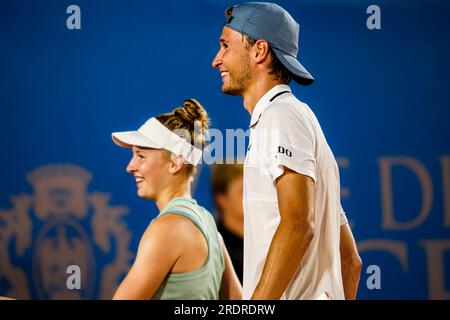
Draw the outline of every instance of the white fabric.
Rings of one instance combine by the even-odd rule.
[[[112,134],[113,141],[118,145],[122,147],[129,148],[133,146],[138,146],[159,149],[165,149],[170,151],[176,155],[181,155],[187,162],[196,166],[199,162],[203,152],[198,148],[195,147],[183,138],[173,132],[163,125],[160,121],[153,117],[152,117],[136,131],[116,132]]]
[[[287,85],[278,85],[271,89],[257,102],[251,118],[249,149],[246,156],[244,167],[244,194],[243,198],[244,214],[244,276],[243,281],[244,299],[250,299],[260,279],[273,236],[279,224],[280,218],[275,181],[284,171],[284,166],[301,174],[311,177],[315,182],[315,231],[314,236],[298,270],[282,296],[282,299],[320,299],[325,296],[334,299],[344,299],[344,294],[341,273],[339,248],[340,238],[340,225],[348,222],[340,203],[340,195],[339,174],[337,164],[316,118],[311,109],[305,104],[296,99]],[[280,95],[270,102],[273,97],[284,91],[290,91]]]

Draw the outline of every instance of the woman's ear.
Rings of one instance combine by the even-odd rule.
[[[171,156],[171,162],[169,166],[169,173],[171,174],[175,174],[181,170],[184,164],[184,160],[183,156],[179,155],[177,156],[173,154]]]

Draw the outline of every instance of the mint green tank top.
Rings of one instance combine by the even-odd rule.
[[[165,214],[175,214],[183,216],[192,221],[205,237],[208,247],[208,255],[204,265],[195,271],[182,273],[169,273],[152,298],[156,300],[217,300],[219,297],[219,293],[222,276],[224,269],[224,262],[223,253],[214,219],[210,212],[197,204],[196,200],[189,198],[173,198],[154,220]]]

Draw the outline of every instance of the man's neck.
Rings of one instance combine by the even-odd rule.
[[[272,78],[265,77],[259,79],[252,84],[242,95],[244,101],[243,102],[245,109],[249,112],[250,116],[251,116],[256,105],[259,100],[270,90],[276,85],[283,84],[279,81]]]

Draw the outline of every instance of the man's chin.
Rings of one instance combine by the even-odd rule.
[[[236,96],[240,96],[241,95],[241,91],[240,89],[228,87],[222,86],[222,92],[225,94]]]

